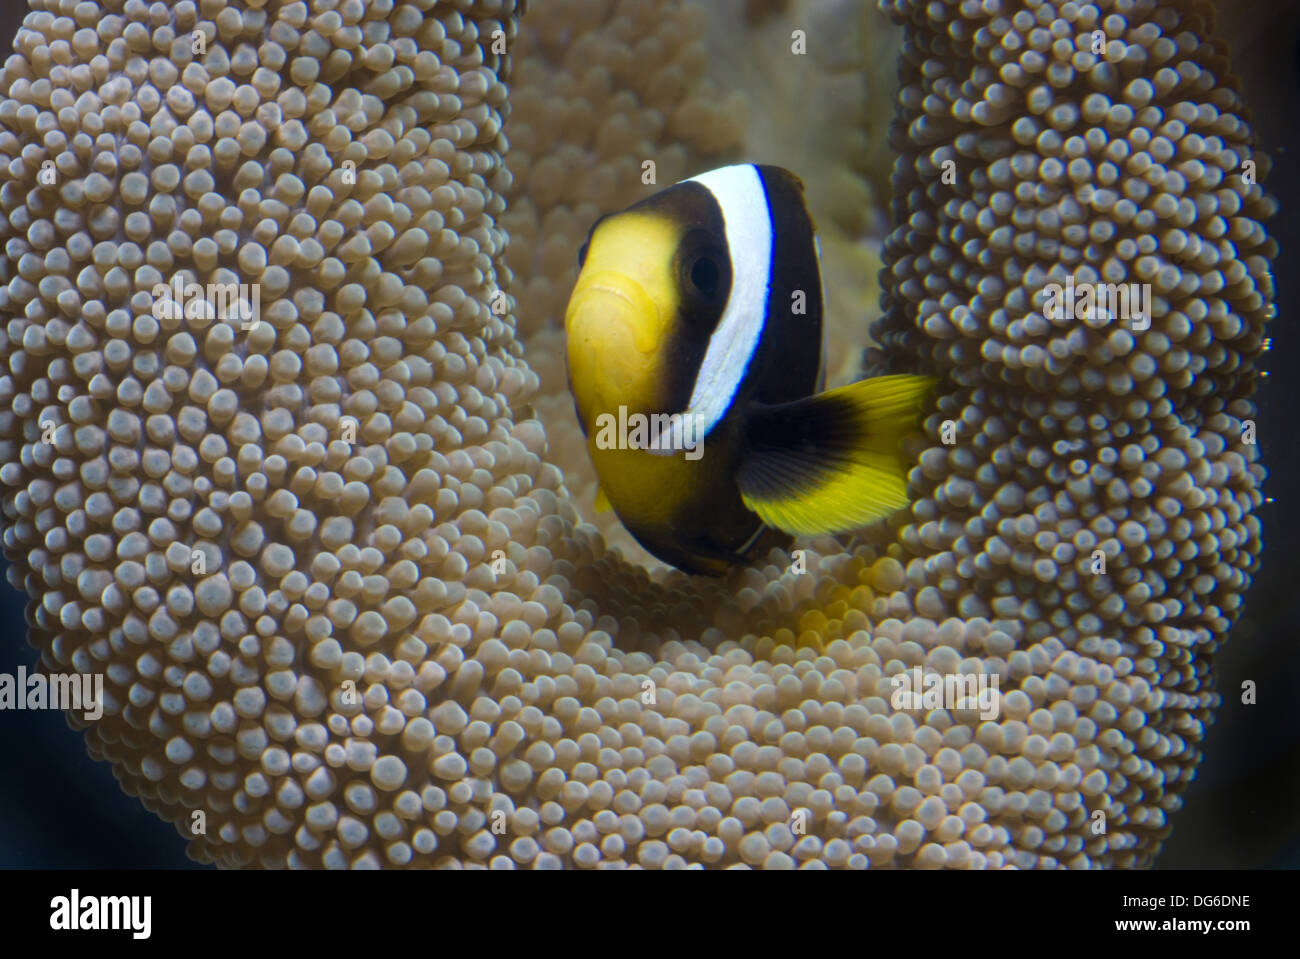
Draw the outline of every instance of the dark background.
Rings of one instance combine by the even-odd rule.
[[[1291,492],[1300,478],[1300,445],[1288,434],[1300,421],[1295,385],[1297,344],[1285,320],[1297,307],[1297,267],[1289,254],[1300,242],[1294,217],[1285,212],[1300,208],[1300,12],[1296,3],[1253,2],[1249,16],[1236,11],[1224,18],[1262,148],[1275,160],[1266,186],[1279,199],[1282,211],[1269,225],[1283,248],[1276,267],[1279,320],[1271,326],[1274,350],[1266,365],[1271,371],[1259,398],[1259,440],[1270,478],[1265,492],[1277,501],[1261,509],[1266,545],[1264,563],[1246,603],[1246,614],[1217,658],[1218,681],[1225,700],[1202,748],[1206,758],[1185,796],[1185,807],[1173,816],[1174,831],[1158,864],[1162,868],[1205,866],[1300,866],[1300,589],[1294,545],[1300,538],[1300,516]],[[198,867],[186,858],[182,836],[123,793],[107,764],[90,761],[80,735],[69,728],[60,712],[5,712],[0,730],[5,759],[0,769],[0,867],[51,868]],[[36,652],[25,642],[24,596],[0,581],[0,673],[35,664]],[[19,0],[0,0],[0,48],[6,55],[25,7]],[[1239,691],[1245,679],[1258,683],[1258,705],[1242,706]]]
[[[1269,373],[1258,396],[1258,436],[1269,477],[1264,493],[1275,500],[1258,512],[1264,529],[1264,561],[1246,601],[1245,614],[1217,659],[1218,689],[1225,699],[1202,747],[1206,759],[1185,795],[1185,807],[1173,816],[1174,831],[1158,863],[1161,868],[1208,866],[1300,866],[1300,643],[1300,586],[1296,543],[1300,541],[1300,518],[1295,490],[1300,482],[1300,445],[1291,433],[1300,423],[1296,384],[1300,379],[1299,346],[1291,323],[1300,302],[1300,280],[1295,252],[1300,243],[1295,211],[1300,208],[1300,9],[1296,0],[1222,0],[1219,19],[1253,117],[1259,148],[1271,156],[1275,164],[1264,185],[1279,201],[1280,211],[1267,225],[1282,247],[1274,267],[1277,288],[1277,317],[1270,325],[1273,350],[1263,363]],[[1241,685],[1249,679],[1257,683],[1257,706],[1241,705]]]

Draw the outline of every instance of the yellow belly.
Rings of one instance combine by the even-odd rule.
[[[623,522],[630,527],[668,527],[683,508],[699,497],[705,477],[699,467],[705,458],[692,462],[681,453],[670,456],[661,456],[642,450],[597,448],[594,438],[589,438],[588,449],[605,494]]]
[[[662,559],[688,571],[721,574],[736,557],[726,555],[742,552],[762,524],[744,505],[734,482],[734,460],[725,446],[706,443],[699,459],[691,460],[681,453],[663,457],[643,450],[598,448],[593,436],[588,438],[588,446],[602,489],[621,521],[643,546]]]

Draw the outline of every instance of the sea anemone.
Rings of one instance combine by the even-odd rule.
[[[45,670],[106,674],[104,717],[84,727],[90,754],[111,762],[125,789],[183,832],[194,858],[230,866],[600,868],[1147,865],[1194,770],[1215,697],[1210,666],[1257,562],[1260,467],[1248,437],[1257,358],[1271,301],[1269,199],[1240,173],[1247,159],[1266,173],[1201,3],[889,3],[905,30],[893,231],[886,249],[886,309],[869,366],[937,372],[948,383],[914,476],[918,499],[900,527],[810,541],[716,582],[631,565],[578,517],[541,425],[527,411],[540,379],[523,358],[510,297],[563,298],[575,221],[626,190],[628,130],[657,145],[685,134],[701,157],[730,148],[739,134],[663,113],[698,80],[692,45],[653,34],[628,53],[588,44],[593,60],[635,57],[651,88],[623,97],[616,65],[561,75],[554,96],[603,98],[608,113],[575,123],[599,148],[574,214],[558,212],[571,151],[534,128],[526,164],[512,168],[536,203],[504,215],[507,87],[519,13],[514,2],[229,4],[35,1],[0,77],[0,204],[5,214],[0,449],[5,548]],[[1150,328],[1043,319],[1043,290],[1073,280],[1152,284]],[[540,6],[539,44],[598,27],[629,46],[638,24],[699,23],[682,3],[626,0]],[[894,709],[894,677],[912,669],[998,678],[995,718],[967,709]],[[257,285],[261,315],[233,314],[219,302],[238,283]],[[158,309],[158,286],[179,280],[186,309]],[[670,177],[693,155],[655,147]],[[513,98],[528,97],[529,70],[521,66]],[[522,238],[507,254],[505,221]]]

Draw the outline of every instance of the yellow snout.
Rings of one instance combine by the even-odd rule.
[[[654,408],[659,386],[663,322],[658,307],[641,285],[625,274],[613,270],[583,271],[571,298],[565,320],[570,383],[583,418],[590,424],[602,413],[617,413],[619,405],[633,410]]]

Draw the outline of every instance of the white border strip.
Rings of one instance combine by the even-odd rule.
[[[751,163],[719,168],[682,182],[698,182],[712,193],[721,208],[730,260],[732,279],[730,295],[721,318],[711,338],[695,382],[687,413],[695,416],[706,436],[726,413],[754,355],[764,327],[769,291],[774,232],[768,201],[759,172]]]

